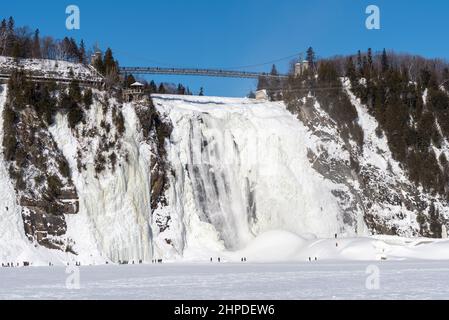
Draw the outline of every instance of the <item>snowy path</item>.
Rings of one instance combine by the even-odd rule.
[[[295,264],[183,264],[82,267],[80,273],[81,290],[67,290],[65,284],[67,276],[63,267],[43,267],[14,269],[0,268],[0,299],[200,299],[370,299],[449,299],[449,262],[413,261],[397,262],[374,262],[380,269],[380,290],[366,290],[366,284],[368,262],[336,262]]]

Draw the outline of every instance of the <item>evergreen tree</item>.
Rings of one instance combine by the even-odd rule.
[[[8,20],[7,26],[6,35],[4,46],[3,55],[10,56],[16,56],[16,58],[20,56],[20,48],[19,48],[15,38],[15,22],[12,16]]]
[[[389,70],[389,63],[387,54],[385,49],[383,49],[381,60],[382,69],[382,73],[386,74],[385,73]]]
[[[6,46],[8,34],[7,23],[5,19],[3,19],[0,25],[0,51],[1,55],[5,55],[6,54],[5,49],[6,51]]]
[[[103,65],[106,85],[109,87],[111,87],[117,83],[118,83],[120,78],[119,77],[118,62],[114,59],[112,51],[109,47],[105,53],[103,61]]]
[[[365,79],[369,77],[370,72],[369,71],[369,67],[368,60],[367,56],[363,56],[362,59],[362,74]]]
[[[116,63],[113,56],[112,50],[109,48],[105,51],[103,62],[105,70],[105,73],[109,73],[110,72],[116,67]]]
[[[73,129],[80,123],[84,120],[84,114],[83,110],[79,105],[78,103],[72,101],[72,105],[70,107],[68,114],[68,123],[70,128]]]
[[[430,76],[429,81],[427,85],[428,89],[432,89],[438,91],[439,89],[438,74],[437,76],[436,70],[432,70],[430,73]]]
[[[32,57],[36,59],[40,59],[41,57],[41,50],[39,33],[39,29],[36,29],[34,34],[33,43],[32,53]]]
[[[75,62],[79,62],[79,49],[77,44],[75,40],[72,38],[65,37],[62,41],[59,46],[59,51],[60,58],[69,61]]]
[[[79,50],[78,46],[74,38],[70,38],[69,40],[70,42],[69,49],[70,59],[75,62],[79,62],[80,53]]]
[[[401,162],[405,162],[406,158],[406,144],[405,137],[406,127],[408,119],[407,107],[395,96],[388,104],[386,108],[385,118],[385,127],[388,133],[389,138],[388,142],[395,158]]]
[[[204,90],[202,86],[200,89],[200,91],[198,95],[200,96],[204,96]]]
[[[367,58],[368,64],[368,68],[369,66],[370,70],[373,68],[373,62],[372,49],[370,48],[368,48]]]
[[[357,71],[358,71],[360,76],[363,77],[363,62],[362,55],[360,50],[358,50],[357,59]]]
[[[428,88],[429,84],[431,80],[432,76],[431,72],[426,68],[420,71],[420,81],[423,88]]]
[[[21,58],[21,51],[20,44],[18,42],[14,42],[12,50],[11,56],[16,60],[20,58]]]
[[[92,89],[88,88],[90,89],[85,90],[83,97],[83,102],[86,107],[87,108],[88,108],[92,105],[93,101],[93,94]]]
[[[81,40],[79,48],[79,61],[80,63],[85,64],[86,62],[86,53],[85,44],[83,40]]]
[[[7,32],[8,28],[7,29],[7,24],[6,19],[2,19],[2,20],[0,24],[0,32],[1,32],[0,34],[2,35]]]
[[[186,90],[185,89],[183,85],[182,84],[178,84],[177,90],[177,94],[182,95],[184,95]]]
[[[69,93],[62,92],[60,97],[60,101],[59,103],[60,107],[68,111],[68,123],[70,128],[73,129],[81,122],[84,120],[84,114],[83,110],[80,105],[83,99],[78,81],[72,80],[69,86]]]
[[[446,67],[443,71],[443,77],[442,75],[443,81],[443,85],[446,91],[449,91],[449,68]]]
[[[259,76],[258,81],[257,90],[269,89],[269,81],[267,77],[263,76]]]
[[[8,93],[9,101],[13,107],[17,110],[21,110],[31,103],[31,100],[33,88],[33,83],[27,78],[27,74],[22,70],[14,70],[11,74],[8,83]]]
[[[103,59],[99,58],[100,59],[95,59],[93,63],[93,66],[100,74],[105,75],[105,67],[103,61]]]
[[[130,75],[126,75],[124,81],[125,79],[124,87],[126,88],[130,88],[131,85],[136,82],[136,81],[135,77],[131,74]]]
[[[156,83],[152,80],[149,85],[149,89],[150,93],[158,93],[158,89]]]
[[[385,85],[383,81],[380,81],[374,90],[374,99],[373,103],[374,115],[382,128],[385,124],[385,96],[386,92]]]
[[[320,83],[327,87],[340,86],[339,76],[334,63],[330,61],[322,61],[320,64],[318,71],[318,79]]]
[[[10,16],[8,22],[8,28],[9,32],[14,33],[15,26],[15,22],[12,16]]]
[[[268,93],[272,101],[280,100],[282,99],[281,94],[279,91],[281,88],[281,82],[279,78],[273,77],[275,78],[270,78],[268,84],[269,82],[268,89]],[[274,76],[278,76],[279,74],[275,65],[273,63],[270,75]]]
[[[78,81],[76,80],[72,80],[69,85],[69,96],[73,101],[80,102],[82,97],[81,93],[81,89]]]
[[[56,99],[52,97],[50,90],[50,86],[47,84],[37,86],[38,88],[36,98],[33,104],[35,107],[37,112],[45,122],[50,126],[53,122],[53,114],[56,109]]]
[[[354,63],[352,56],[350,56],[346,61],[345,72],[345,76],[350,79],[351,83],[355,83],[357,75]]]
[[[315,70],[316,56],[314,51],[312,47],[309,47],[306,54],[306,59],[308,63],[311,70],[313,71]]]
[[[429,227],[432,234],[430,235],[434,238],[441,238],[442,236],[442,224],[441,222],[439,210],[436,209],[434,204],[432,202],[432,204],[429,210]]]

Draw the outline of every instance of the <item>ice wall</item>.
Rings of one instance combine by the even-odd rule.
[[[73,131],[68,127],[66,115],[58,114],[56,118],[56,124],[50,129],[59,146],[68,160],[72,173],[72,177],[77,188],[80,199],[80,209],[77,215],[67,216],[68,231],[67,235],[76,242],[74,247],[80,256],[76,258],[86,261],[96,261],[100,263],[111,260],[115,262],[125,262],[152,261],[152,239],[150,224],[150,193],[149,184],[150,180],[149,167],[150,154],[149,146],[141,143],[138,120],[131,104],[125,104],[122,109],[124,116],[126,129],[124,135],[120,140],[120,148],[114,151],[118,156],[117,164],[113,170],[109,165],[101,174],[95,171],[95,156],[99,151],[100,139],[108,139],[115,135],[114,128],[108,133],[102,132],[101,122],[112,123],[111,115],[104,112],[101,104],[96,100],[86,115],[87,120],[85,124],[78,128],[78,132],[87,132],[91,129],[101,130],[95,135],[75,136]],[[110,108],[117,102],[112,99],[108,102]],[[79,161],[83,161],[84,169],[78,166]],[[81,152],[81,160],[78,152]]]
[[[16,195],[12,183],[9,178],[8,169],[4,160],[3,150],[0,154],[0,262],[11,262],[17,260],[20,256],[24,254],[28,246],[27,240],[25,236],[22,218],[21,215],[21,211],[16,204]],[[7,89],[5,85],[0,85],[0,115],[3,114],[7,93]],[[1,119],[0,124],[0,141],[3,141],[3,122]]]
[[[255,236],[270,230],[286,230],[300,235],[312,233],[320,237],[327,237],[346,231],[340,217],[338,204],[331,191],[340,188],[324,179],[312,169],[310,161],[307,156],[308,145],[312,143],[305,127],[287,111],[283,103],[262,102],[248,99],[234,99],[203,97],[153,96],[156,109],[168,116],[175,129],[167,146],[173,173],[169,195],[173,218],[171,234],[177,234],[174,245],[185,249],[187,256],[190,251],[226,249],[233,250],[245,247]]]

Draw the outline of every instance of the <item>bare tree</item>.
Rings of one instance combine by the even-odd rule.
[[[48,37],[44,37],[41,41],[41,53],[43,58],[52,59],[56,59],[58,48],[57,50],[57,45],[55,41],[52,37],[46,36]]]

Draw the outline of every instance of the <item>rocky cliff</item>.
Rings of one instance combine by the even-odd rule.
[[[449,223],[449,205],[444,195],[426,190],[412,181],[406,168],[394,157],[388,138],[367,106],[354,93],[350,82],[343,80],[340,90],[325,94],[285,95],[285,103],[242,99],[165,95],[156,95],[147,100],[123,103],[118,93],[81,87],[75,82],[68,86],[30,84],[19,73],[9,84],[1,86],[1,134],[3,149],[0,159],[0,185],[4,207],[0,208],[0,258],[6,260],[29,259],[37,263],[81,261],[85,263],[128,262],[150,261],[155,258],[178,259],[201,259],[213,253],[244,248],[257,236],[273,230],[284,230],[295,234],[328,238],[338,234],[342,236],[367,236],[373,234],[444,237]]]

